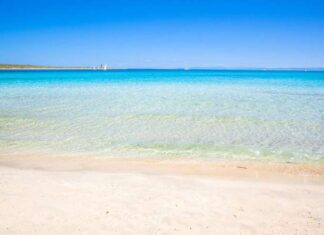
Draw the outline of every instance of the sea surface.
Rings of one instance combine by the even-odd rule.
[[[60,156],[69,156],[136,157],[179,158],[264,161],[324,163],[324,72],[308,71],[264,71],[230,70],[115,70],[111,71],[0,71],[0,154],[9,153],[15,154],[32,153]]]

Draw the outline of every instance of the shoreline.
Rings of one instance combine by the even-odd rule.
[[[112,158],[101,156],[55,156],[33,155],[29,154],[23,155],[13,155],[7,154],[0,157],[0,166],[21,169],[34,169],[46,171],[84,171],[121,173],[125,173],[159,174],[164,175],[168,174],[179,175],[188,175],[205,176],[217,178],[240,179],[250,180],[273,181],[279,182],[283,181],[292,182],[311,182],[324,183],[324,164],[306,163],[285,163],[271,162],[220,160],[186,159],[182,159],[143,158]]]

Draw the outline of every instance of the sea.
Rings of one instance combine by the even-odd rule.
[[[8,71],[2,70],[0,74],[0,154],[35,154],[47,156],[79,156],[111,158],[147,158],[237,161],[286,162],[324,164],[324,71],[232,70],[109,70],[105,71],[93,70],[26,70]]]

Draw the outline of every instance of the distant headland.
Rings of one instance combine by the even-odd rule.
[[[48,70],[107,70],[109,69],[107,65],[106,64],[102,64],[98,66],[42,66],[38,65],[18,64],[0,64],[0,70],[43,70],[41,69]]]

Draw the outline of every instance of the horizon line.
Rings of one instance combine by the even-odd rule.
[[[309,70],[314,71],[318,70],[320,71],[324,70],[324,67],[252,67],[254,66],[248,67],[242,67],[210,66],[201,66],[169,67],[110,67],[108,66],[107,70],[296,70],[300,71],[301,70]],[[69,66],[47,65],[43,65],[21,64],[0,64],[0,70],[9,70],[13,69],[14,70],[33,69],[37,70],[38,69],[79,69],[100,70],[100,65],[92,66]]]

